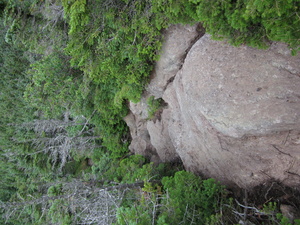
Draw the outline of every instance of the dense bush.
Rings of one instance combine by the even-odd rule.
[[[110,149],[116,153],[116,157],[122,155],[126,150],[121,146],[119,142],[121,138],[127,131],[126,126],[122,119],[127,113],[127,100],[138,101],[146,83],[154,61],[158,57],[156,53],[160,46],[160,32],[156,28],[152,26],[153,16],[150,10],[151,6],[151,1],[123,1],[119,0],[113,1],[90,2],[84,1],[62,1],[65,11],[65,16],[70,26],[69,33],[69,39],[66,51],[71,57],[71,65],[79,68],[83,71],[85,83],[81,85],[79,95],[86,96],[86,93],[93,90],[90,102],[100,115],[99,120],[94,120],[97,125],[103,137],[103,145]]]
[[[265,48],[269,45],[270,41],[279,41],[287,43],[291,48],[294,55],[299,51],[300,31],[300,19],[299,15],[300,3],[298,0],[269,0],[265,1],[253,0],[239,0],[235,1],[227,0],[218,0],[214,1],[206,0],[198,0],[178,1],[170,0],[166,1],[162,0],[153,0],[154,12],[161,13],[161,16],[172,22],[190,23],[201,22],[205,28],[207,32],[211,34],[213,38],[220,39],[227,39],[231,44],[236,45],[246,44],[254,47]]]
[[[193,174],[183,171],[175,173],[174,177],[163,177],[162,182],[163,186],[167,193],[170,199],[166,199],[162,201],[163,205],[161,216],[166,223],[171,224],[181,223],[185,224],[189,224],[193,222],[197,224],[205,224],[209,220],[210,216],[215,214],[219,212],[221,204],[224,204],[225,192],[223,187],[213,179],[203,180]]]
[[[142,193],[140,201],[128,207],[121,207],[118,211],[116,224],[157,224],[161,225],[174,224],[208,224],[212,218],[220,212],[221,205],[227,202],[225,188],[212,179],[204,180],[193,174],[182,170],[171,177],[164,177],[162,180],[163,193],[157,185],[151,188],[144,188],[143,190],[148,192]]]
[[[43,112],[44,116],[47,118],[55,118],[60,116],[63,112],[68,111],[74,108],[74,103],[76,99],[76,91],[82,79],[80,71],[71,68],[67,57],[58,51],[54,51],[51,55],[46,56],[32,64],[30,70],[27,72],[32,81],[27,87],[24,96],[28,103],[32,106]]]

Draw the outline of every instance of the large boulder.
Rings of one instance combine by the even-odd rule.
[[[152,154],[159,157],[161,161],[172,161],[180,157],[186,169],[207,177],[213,177],[230,186],[237,186],[248,189],[266,182],[275,180],[290,186],[299,186],[300,182],[300,56],[290,56],[290,51],[287,46],[281,43],[273,43],[268,50],[259,50],[244,46],[240,47],[233,47],[222,41],[213,41],[208,34],[199,39],[199,35],[189,36],[191,27],[177,26],[174,32],[170,31],[166,39],[168,44],[163,47],[165,51],[157,65],[152,80],[140,104],[131,104],[132,115],[131,128],[133,139],[131,146],[132,151],[143,155]],[[153,120],[146,119],[146,108],[145,99],[151,95],[162,97],[167,105],[159,116]],[[177,44],[180,49],[176,52],[176,46],[171,43],[180,43],[180,37],[184,46]],[[189,37],[183,37],[178,34],[185,34]],[[172,61],[174,52],[176,60]],[[178,36],[174,35],[177,31]]]
[[[265,51],[244,47],[237,48],[227,45],[223,42],[212,41],[208,35],[204,35],[193,47],[189,53],[181,72],[184,95],[189,96],[186,107],[196,112],[200,112],[216,129],[226,135],[233,137],[241,137],[245,135],[256,135],[272,133],[277,131],[290,130],[300,128],[300,62],[299,57],[293,57],[289,55],[289,50],[282,44],[274,44],[271,49]]]
[[[209,36],[205,35],[192,47],[181,70],[177,74],[173,82],[164,93],[163,99],[168,103],[172,112],[169,122],[169,134],[177,153],[183,161],[187,169],[200,173],[208,177],[214,177],[229,185],[235,184],[246,189],[262,183],[269,179],[277,180],[290,185],[300,185],[300,75],[300,58],[291,56],[287,47],[275,42],[269,50],[259,50],[248,47],[232,47],[225,43],[211,40]]]

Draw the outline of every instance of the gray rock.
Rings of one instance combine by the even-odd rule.
[[[170,110],[164,110],[161,116],[161,120],[155,120],[153,121],[151,120],[147,122],[147,129],[149,133],[151,141],[151,143],[155,148],[158,155],[162,162],[167,162],[176,161],[178,158],[178,156],[170,138],[169,133],[168,125],[169,121],[169,117],[171,112]]]
[[[300,156],[298,141],[300,137],[300,76],[300,59],[279,52],[285,52],[286,46],[277,44],[268,50],[259,50],[246,47],[235,48],[224,43],[211,40],[207,34],[193,46],[188,55],[183,66],[165,92],[163,98],[168,104],[172,112],[169,122],[169,134],[176,151],[184,163],[185,167],[193,172],[200,173],[208,177],[214,177],[228,185],[235,184],[244,188],[250,188],[269,179],[274,179],[282,181],[289,185],[299,185],[300,166],[299,162]]]
[[[158,155],[161,161],[174,161],[178,155],[183,162],[186,169],[207,177],[213,177],[230,186],[239,186],[243,188],[250,189],[269,180],[276,180],[290,186],[300,185],[300,56],[292,57],[289,50],[284,44],[274,42],[269,50],[259,50],[243,46],[238,48],[230,46],[226,42],[214,41],[210,39],[209,35],[205,35],[193,45],[192,38],[181,38],[185,48],[178,44],[178,52],[169,48],[176,48],[166,44],[163,48],[164,52],[156,67],[155,74],[140,104],[131,104],[134,120],[127,120],[133,139],[130,148],[133,152],[145,155]],[[146,120],[147,110],[144,99],[151,94],[163,98],[168,105],[160,116],[152,121]],[[166,38],[166,43],[179,43],[181,36],[176,33],[191,35],[181,26],[181,31],[171,32]],[[187,55],[182,50],[186,51],[191,47]],[[176,57],[175,63],[171,60]]]
[[[199,37],[199,25],[191,26],[173,25],[164,31],[164,41],[160,55],[160,59],[157,63],[153,72],[151,81],[141,99],[139,103],[134,103],[130,102],[130,107],[131,113],[124,118],[125,121],[130,129],[132,141],[129,147],[130,151],[155,159],[151,161],[158,161],[156,156],[158,155],[161,161],[168,162],[175,160],[177,160],[177,155],[168,134],[168,126],[164,125],[168,122],[168,116],[164,116],[167,112],[163,112],[162,117],[162,121],[157,120],[155,117],[153,121],[148,121],[148,112],[147,99],[152,95],[157,98],[161,98],[167,86],[175,76],[183,64],[183,60],[192,44]],[[163,130],[163,126],[167,128]]]
[[[132,140],[130,145],[129,146],[129,150],[134,153],[142,155],[150,158],[153,154],[157,154],[155,149],[152,145],[150,141],[150,137],[147,128],[146,120],[132,113],[129,113],[124,119],[127,124],[129,127],[131,135]]]
[[[281,54],[286,47],[282,44],[277,44],[268,50],[259,50],[246,47],[242,47],[238,48],[227,45],[223,42],[214,41],[210,39],[208,35],[204,35],[193,47],[187,56],[186,61],[182,69],[183,78],[182,83],[184,90],[183,94],[190,97],[187,103],[189,108],[200,113],[219,131],[226,135],[233,137],[241,137],[245,135],[256,135],[273,133],[279,131],[298,129],[300,125],[300,58]]]
[[[173,25],[166,29],[163,34],[164,38],[164,42],[162,48],[160,52],[160,60],[156,64],[153,72],[151,81],[147,88],[148,92],[155,96],[157,98],[161,98],[165,89],[168,84],[176,74],[181,67],[183,63],[183,59],[187,53],[187,51],[191,45],[199,35],[199,25],[189,26],[177,25]]]

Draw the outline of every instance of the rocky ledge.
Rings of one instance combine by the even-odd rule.
[[[157,63],[151,81],[140,102],[136,104],[130,103],[131,113],[124,119],[130,128],[132,139],[130,150],[135,153],[145,155],[155,162],[170,162],[181,159],[186,169],[201,175],[218,179],[224,184],[249,189],[268,181],[277,181],[289,186],[300,186],[300,56],[290,56],[290,50],[283,43],[273,43],[268,50],[259,50],[244,46],[238,47],[229,46],[225,41],[214,41],[197,26],[188,26],[174,25],[164,32],[165,37],[160,59]],[[148,109],[147,100],[150,96],[163,99],[164,103],[159,111],[153,119],[148,119]]]

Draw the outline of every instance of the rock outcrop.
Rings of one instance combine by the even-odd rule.
[[[229,45],[225,42],[211,40],[208,34],[200,38],[199,27],[191,27],[173,26],[167,31],[162,56],[155,69],[152,80],[140,103],[131,105],[132,113],[126,120],[130,128],[133,140],[130,147],[131,151],[148,156],[153,155],[161,161],[172,161],[180,157],[186,169],[203,175],[207,177],[213,177],[230,186],[237,186],[248,189],[270,180],[275,180],[290,186],[300,185],[300,56],[290,56],[290,50],[283,44],[274,42],[268,50],[259,50],[243,46],[238,48]],[[147,120],[147,108],[146,99],[151,95],[163,99],[167,105],[162,109],[160,115],[153,120]]]
[[[168,134],[168,127],[167,123],[169,115],[165,110],[162,114],[163,120],[154,122],[148,119],[148,111],[147,100],[151,95],[161,99],[168,85],[168,84],[172,82],[175,76],[182,66],[189,49],[201,35],[201,28],[199,25],[191,26],[174,25],[164,31],[164,43],[161,50],[160,59],[155,66],[150,84],[148,85],[147,90],[143,95],[140,102],[136,104],[131,102],[130,107],[131,113],[125,117],[125,120],[130,129],[132,140],[131,144],[129,148],[132,152],[143,155],[158,163],[159,162],[173,161],[178,159],[178,156]]]

